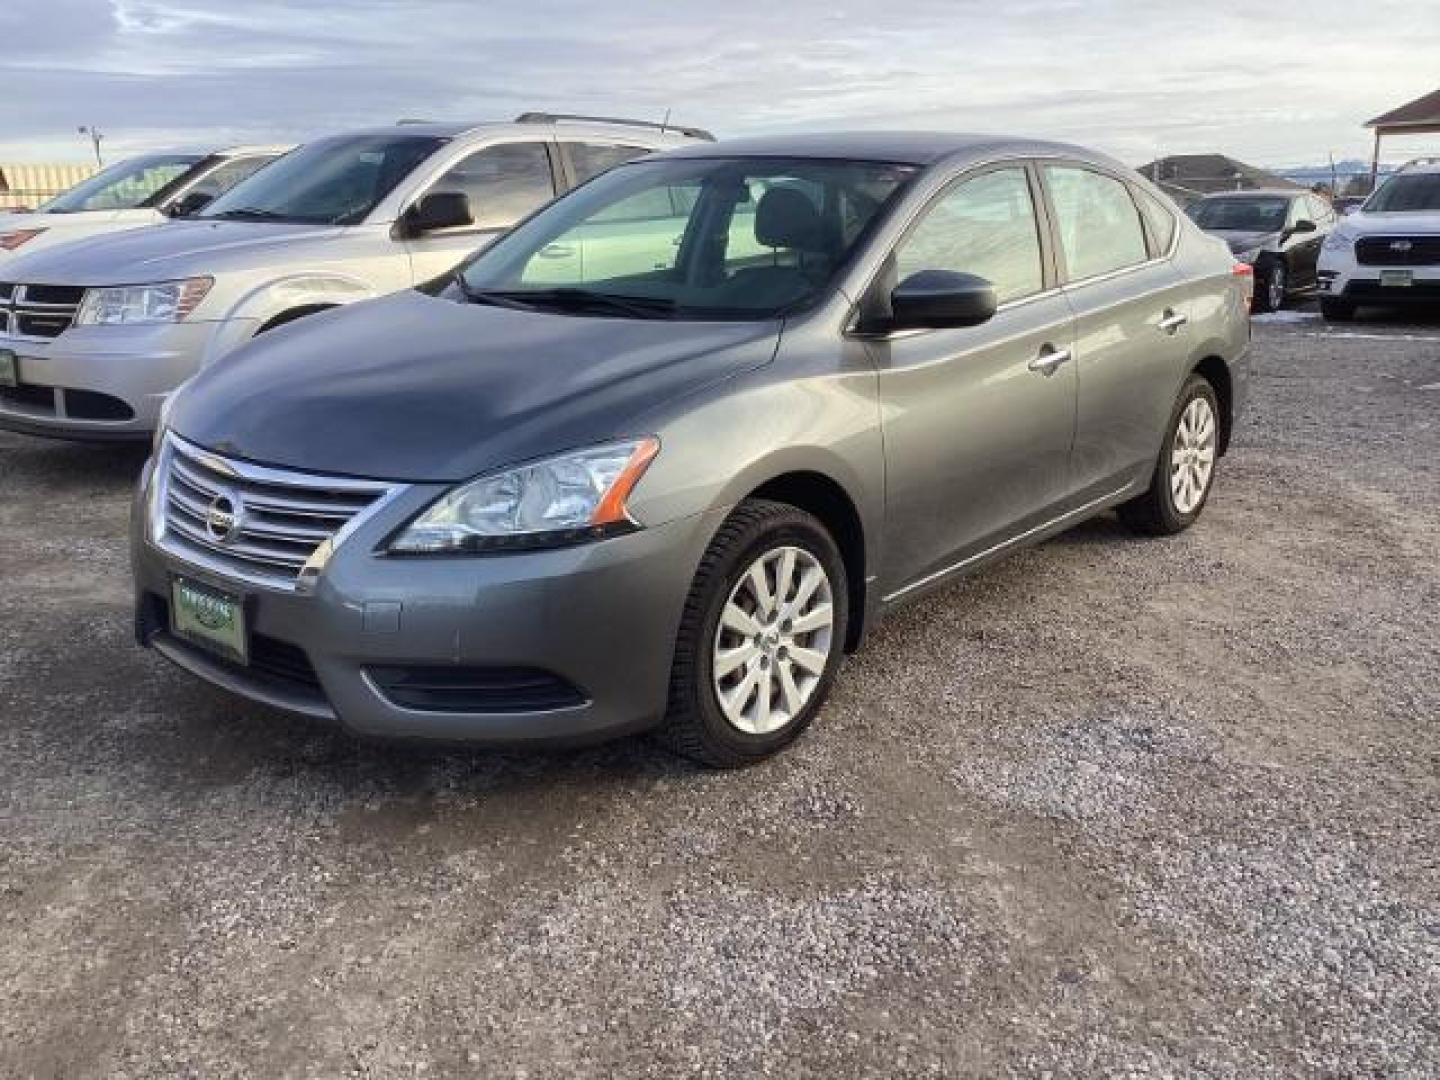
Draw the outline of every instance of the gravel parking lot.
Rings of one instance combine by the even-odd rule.
[[[1362,321],[1339,332],[1304,311],[1257,323],[1255,403],[1202,524],[1178,540],[1136,540],[1105,518],[920,603],[885,624],[848,667],[814,731],[778,760],[744,773],[702,773],[641,740],[590,751],[524,757],[377,747],[225,697],[132,646],[123,523],[141,454],[0,435],[0,1074],[18,1076],[718,1076],[1099,1075],[1435,1077],[1440,1058],[1440,323]]]

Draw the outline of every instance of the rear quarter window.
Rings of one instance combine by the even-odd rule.
[[[1150,234],[1156,255],[1163,255],[1169,251],[1173,242],[1178,223],[1175,213],[1144,189],[1136,189],[1137,200],[1143,217]]]

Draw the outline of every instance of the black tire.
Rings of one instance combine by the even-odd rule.
[[[1155,536],[1174,535],[1187,529],[1199,518],[1213,489],[1218,465],[1219,428],[1221,415],[1217,397],[1211,384],[1201,376],[1192,373],[1182,388],[1171,414],[1164,441],[1148,488],[1145,493],[1120,506],[1117,511],[1122,522],[1137,533]],[[1203,397],[1208,401],[1215,420],[1217,457],[1201,499],[1189,513],[1183,513],[1176,507],[1170,483],[1170,465],[1180,419],[1185,410],[1196,397]]]
[[[1289,284],[1287,267],[1284,262],[1278,259],[1270,259],[1261,263],[1256,267],[1252,308],[1255,313],[1262,313],[1278,310],[1283,306]]]
[[[1354,319],[1356,311],[1356,305],[1352,302],[1340,299],[1322,298],[1320,302],[1321,313],[1325,320],[1333,322],[1349,322]]]
[[[813,720],[829,692],[843,657],[848,613],[848,592],[844,561],[833,538],[817,518],[789,504],[749,498],[738,505],[721,526],[703,556],[687,598],[677,637],[665,722],[656,735],[668,748],[712,768],[738,768],[760,761],[792,742]],[[810,698],[792,719],[773,732],[759,735],[740,730],[725,716],[714,689],[712,648],[722,613],[733,589],[752,564],[768,549],[788,545],[803,548],[816,558],[830,580],[833,627],[829,656]]]

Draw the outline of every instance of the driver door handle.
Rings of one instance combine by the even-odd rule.
[[[565,244],[553,243],[541,249],[538,253],[540,257],[549,259],[572,258],[576,252],[574,246]]]
[[[1042,347],[1038,355],[1030,361],[1028,366],[1029,370],[1039,372],[1048,377],[1064,364],[1071,360],[1072,355],[1070,350],[1058,350],[1048,344]]]
[[[1177,313],[1170,309],[1167,309],[1158,324],[1158,329],[1165,333],[1172,334],[1188,322],[1188,317],[1183,314]]]

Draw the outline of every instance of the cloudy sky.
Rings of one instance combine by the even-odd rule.
[[[1368,155],[1363,120],[1440,85],[1440,0],[1316,0],[1296,5],[1207,0],[727,0],[59,0],[0,0],[0,70],[8,105],[0,114],[0,160],[62,160],[85,155],[77,125],[94,124],[107,133],[107,158],[159,146],[288,139],[407,116],[447,119],[505,117],[527,108],[673,117],[731,134],[822,128],[903,127],[1032,134],[1088,143],[1138,163],[1166,153],[1218,150],[1268,166]],[[1390,157],[1440,151],[1440,137],[1397,141]]]

